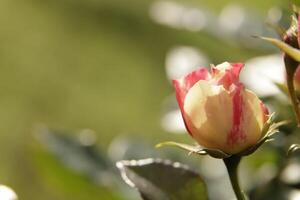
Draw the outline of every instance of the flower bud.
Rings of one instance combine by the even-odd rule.
[[[296,115],[298,123],[299,126],[300,124],[300,117],[299,98],[298,100],[300,85],[299,86],[300,80],[300,73],[299,69],[300,63],[294,58],[286,52],[284,52],[284,60],[287,76],[287,86],[290,96],[291,101],[293,105]],[[284,37],[283,38],[283,42],[289,45],[289,47],[299,50],[299,43],[300,39],[299,34],[300,34],[299,29],[299,11],[298,7],[294,6],[294,8],[295,12],[291,19],[291,24],[289,28],[286,32]]]
[[[299,21],[300,19],[300,8],[297,6],[293,6],[294,11],[294,15],[292,15],[291,25],[287,31],[286,30],[282,36],[282,41],[277,39],[265,37],[260,37],[260,38],[269,42],[281,49],[284,53],[283,57],[285,65],[287,81],[287,88],[289,95],[296,117],[299,128],[300,126],[300,102],[299,95],[297,89],[297,77],[296,72],[300,65],[300,33],[299,29],[300,25]]]
[[[246,89],[243,84],[239,81],[239,75],[240,71],[244,65],[240,63],[232,64],[226,62],[216,66],[212,66],[211,73],[205,68],[201,68],[178,80],[174,80],[173,83],[176,90],[176,96],[186,128],[191,136],[202,146],[209,149],[217,149],[229,154],[236,154],[256,144],[263,136],[262,130],[266,121],[268,120],[268,112],[266,108],[256,95],[252,92]]]

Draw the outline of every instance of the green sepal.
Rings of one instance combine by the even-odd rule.
[[[232,156],[220,150],[216,149],[212,149],[204,148],[198,145],[191,145],[180,143],[175,142],[171,141],[167,141],[169,142],[163,142],[156,145],[156,148],[159,148],[165,146],[174,146],[180,148],[189,152],[189,154],[207,155],[209,155],[212,157],[220,159],[222,159]]]
[[[284,94],[287,96],[289,96],[289,94],[288,87],[286,86],[287,85],[276,81],[273,81],[274,85]]]
[[[295,61],[300,62],[300,50],[297,49],[293,47],[278,39],[266,37],[257,36],[253,36],[269,42],[276,46],[277,47],[288,55],[295,60]]]

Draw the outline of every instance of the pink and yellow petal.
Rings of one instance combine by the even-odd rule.
[[[185,125],[189,133],[191,134],[191,131],[190,131],[185,119],[184,114],[183,108],[184,104],[184,100],[186,95],[190,89],[196,83],[200,80],[205,80],[211,77],[207,69],[205,68],[199,68],[199,69],[193,72],[182,78],[177,80],[173,80],[173,84],[175,88],[177,101],[182,114]]]
[[[186,97],[184,105],[185,114],[188,121],[187,123],[190,124],[190,128],[193,133],[193,136],[199,144],[204,146],[208,148],[212,148],[223,149],[227,136],[227,132],[231,129],[232,109],[232,103],[230,95],[222,86],[211,85],[206,81],[200,81],[192,87]]]
[[[238,84],[239,82],[239,76],[240,72],[244,65],[245,64],[239,63],[233,63],[233,64],[226,62],[222,63],[222,64],[215,66],[212,67],[213,79],[215,83],[219,85],[223,85],[224,88],[228,90],[231,85],[234,84]]]

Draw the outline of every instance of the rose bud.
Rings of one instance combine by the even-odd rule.
[[[228,154],[236,154],[253,146],[264,136],[262,131],[265,124],[269,117],[267,109],[257,96],[249,90],[245,89],[244,85],[239,80],[239,74],[244,65],[240,63],[232,64],[226,62],[216,66],[212,66],[211,73],[205,68],[201,68],[178,80],[173,80],[173,84],[176,90],[176,96],[186,128],[190,135],[203,147],[210,149],[216,149],[224,152]]]
[[[296,71],[299,67],[300,63],[300,35],[299,28],[300,24],[299,21],[300,19],[299,15],[300,11],[298,7],[294,5],[294,14],[292,15],[291,22],[289,29],[280,33],[281,38],[282,36],[282,41],[277,39],[265,37],[259,37],[271,43],[276,46],[284,52],[283,56],[284,60],[287,77],[287,88],[291,102],[293,106],[299,127],[300,125],[300,103],[297,97],[298,95],[296,90],[298,86],[296,84],[298,82],[294,80],[299,76],[296,75]]]

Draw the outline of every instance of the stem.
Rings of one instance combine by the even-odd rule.
[[[237,198],[237,200],[246,200],[246,198],[243,192],[240,187],[238,179],[238,166],[240,162],[241,158],[240,156],[236,156],[234,155],[228,158],[224,158],[223,160],[227,169],[231,183],[233,190]]]
[[[286,67],[287,75],[288,73],[287,81],[287,85],[291,101],[294,108],[298,125],[299,127],[300,123],[300,117],[299,100],[297,98],[293,81],[294,81],[294,75],[296,70],[295,69],[291,69],[288,67]]]
[[[295,92],[294,81],[294,77],[297,67],[298,69],[299,63],[300,62],[298,62],[289,56],[290,55],[285,54],[284,56],[285,70],[286,68],[287,78],[287,85],[289,93],[290,98],[295,112],[298,126],[300,126],[300,114],[299,101]],[[298,41],[290,41],[290,45],[294,47],[295,48],[299,49]]]

